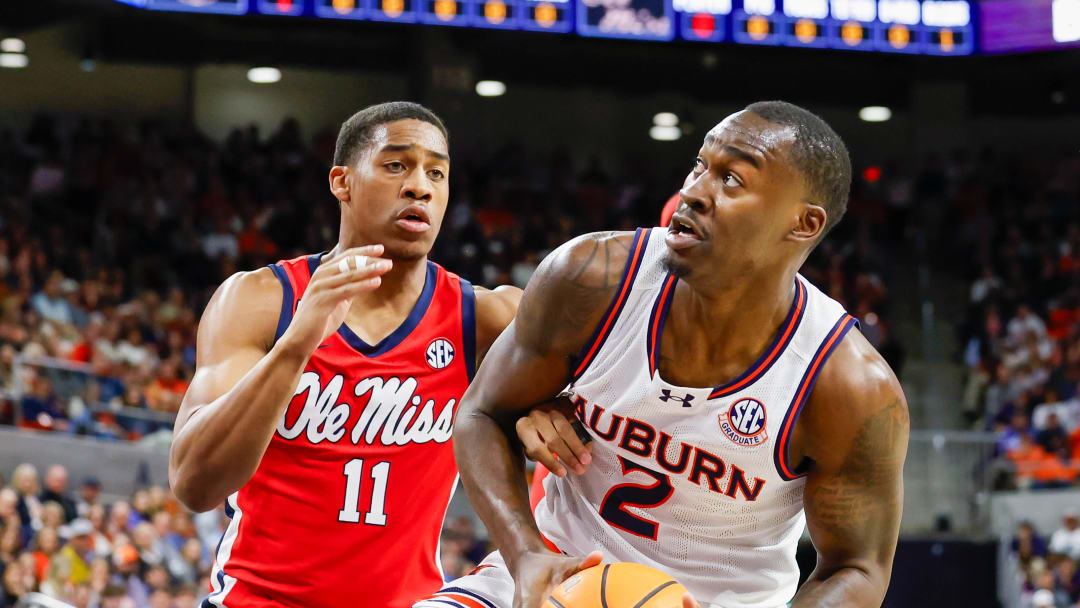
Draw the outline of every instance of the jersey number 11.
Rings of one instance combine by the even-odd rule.
[[[364,472],[364,459],[352,459],[344,465],[344,474],[346,478],[346,487],[343,508],[339,511],[338,521],[359,524],[361,513],[358,509],[360,490]],[[387,482],[391,463],[387,461],[381,461],[371,467],[371,476],[373,484],[370,507],[364,518],[364,524],[386,526],[386,515],[384,511]]]

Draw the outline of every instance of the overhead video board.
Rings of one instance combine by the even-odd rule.
[[[976,29],[972,3],[966,0],[116,0],[148,9],[189,11],[225,14],[252,14],[384,21],[569,33],[585,36],[660,41],[679,39],[704,43],[733,42],[742,44],[965,56],[976,51]],[[1047,4],[1080,4],[1080,0],[1002,0],[1016,4]]]

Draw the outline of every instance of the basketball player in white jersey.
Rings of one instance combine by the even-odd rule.
[[[422,608],[538,608],[555,585],[582,568],[604,561],[631,561],[663,569],[689,589],[686,606],[757,608],[881,605],[888,585],[902,509],[902,472],[909,428],[906,402],[894,373],[857,330],[852,316],[796,273],[813,248],[844,213],[851,179],[850,157],[838,135],[816,115],[785,102],[762,102],[728,117],[708,133],[681,191],[681,202],[669,228],[586,235],[565,245],[545,259],[526,290],[515,320],[494,344],[460,405],[454,432],[455,454],[468,495],[499,547],[476,570],[416,605]],[[514,424],[524,412],[561,394],[592,440],[585,451],[558,410],[539,415],[532,452],[553,449],[564,456],[544,483],[545,495],[532,514],[524,481],[524,463]],[[799,590],[795,551],[805,522],[818,553],[817,567]],[[516,425],[528,440],[529,423]]]

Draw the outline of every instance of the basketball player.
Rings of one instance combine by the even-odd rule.
[[[201,318],[198,337],[198,368],[178,414],[170,459],[170,481],[179,500],[198,512],[224,502],[231,522],[216,552],[211,593],[202,606],[405,606],[442,585],[437,544],[457,473],[450,441],[452,417],[476,364],[513,316],[520,289],[482,290],[427,260],[447,206],[450,164],[446,128],[431,111],[414,103],[395,102],[365,108],[342,124],[329,177],[329,188],[341,205],[339,241],[330,252],[283,261],[261,270],[235,274],[218,289]]]
[[[785,102],[762,102],[730,116],[709,132],[682,187],[680,204],[669,228],[587,235],[569,242],[547,258],[526,289],[516,319],[495,343],[462,403],[455,427],[455,450],[466,490],[499,547],[472,573],[417,604],[417,608],[539,606],[560,580],[601,560],[643,563],[668,572],[693,594],[683,604],[747,608],[880,605],[887,589],[902,509],[902,472],[908,433],[907,405],[894,373],[854,327],[855,319],[796,272],[810,252],[844,213],[851,179],[849,156],[840,138],[818,116]],[[545,496],[531,514],[523,476],[523,460],[511,434],[522,413],[558,394],[564,394],[574,415],[586,428],[592,444],[569,449],[574,433],[554,408],[539,416],[530,452],[540,456],[553,448],[562,455],[545,481]],[[795,552],[805,521],[818,551],[817,567],[800,590]]]

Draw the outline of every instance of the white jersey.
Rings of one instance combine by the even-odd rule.
[[[577,556],[601,548],[606,560],[638,562],[666,571],[686,587],[702,605],[729,608],[776,608],[792,599],[800,580],[795,551],[805,523],[802,504],[805,481],[786,453],[789,435],[824,363],[855,321],[839,304],[798,276],[792,308],[763,356],[746,371],[721,387],[686,388],[665,382],[657,370],[659,344],[677,280],[660,263],[666,248],[663,229],[638,230],[617,296],[578,361],[573,380],[566,391],[592,438],[592,461],[583,475],[548,476],[535,515],[542,534],[561,551]]]

